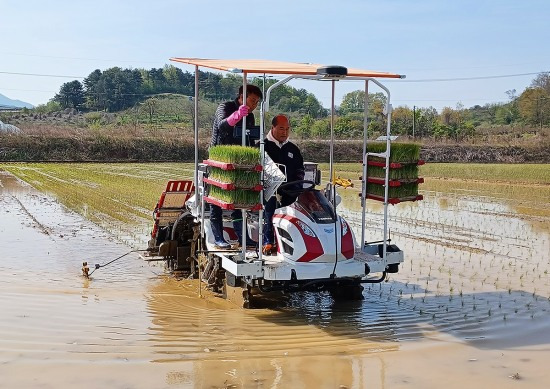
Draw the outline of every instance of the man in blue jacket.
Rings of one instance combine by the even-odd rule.
[[[296,145],[288,140],[290,132],[290,126],[288,118],[284,115],[276,115],[272,121],[272,127],[264,141],[264,150],[274,162],[285,166],[285,171],[288,182],[304,179],[305,172],[304,167],[303,158],[299,149]],[[272,220],[276,207],[276,196],[269,199],[265,205],[265,214],[263,234],[263,254],[273,254],[275,248],[274,241]],[[286,206],[292,204],[297,198],[281,193],[281,206]]]

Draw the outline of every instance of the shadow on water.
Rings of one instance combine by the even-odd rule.
[[[150,290],[147,301],[148,311],[151,316],[150,339],[158,356],[154,362],[166,362],[182,360],[203,360],[267,358],[290,354],[296,356],[335,355],[362,355],[398,350],[401,342],[409,343],[427,339],[466,344],[480,349],[494,350],[550,344],[550,300],[545,297],[520,291],[504,291],[469,293],[450,295],[435,295],[416,284],[395,282],[372,285],[364,290],[365,299],[361,301],[337,301],[327,292],[303,292],[294,294],[267,309],[241,309],[218,297],[198,298],[194,281],[178,281],[167,277]]]
[[[373,285],[364,290],[364,301],[346,301],[334,300],[328,292],[306,292],[293,294],[284,305],[273,310],[274,314],[259,317],[264,320],[284,326],[312,325],[333,336],[344,336],[359,340],[382,342],[390,342],[413,341],[425,338],[437,338],[442,334],[451,335],[458,342],[463,342],[482,349],[525,347],[537,345],[550,344],[550,299],[540,295],[515,290],[444,295],[435,295],[416,284],[395,282]]]

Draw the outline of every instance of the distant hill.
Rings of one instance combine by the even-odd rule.
[[[35,107],[31,104],[18,100],[13,100],[1,94],[0,95],[0,107],[5,108],[13,107],[22,108],[26,107],[27,108],[31,108]]]

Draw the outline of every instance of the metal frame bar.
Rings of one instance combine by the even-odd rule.
[[[363,146],[363,157],[362,188],[361,195],[362,215],[361,244],[361,248],[363,248],[366,239],[365,235],[366,217],[366,200],[367,180],[368,176],[367,157],[366,153],[368,140],[368,80],[365,80],[365,90],[364,113],[364,123]]]
[[[259,248],[258,253],[259,260],[264,266],[263,251],[263,230],[264,216],[263,212],[264,206],[264,191],[263,187],[265,177],[264,175],[265,169],[263,168],[265,164],[265,159],[264,155],[265,145],[264,139],[266,135],[265,132],[265,114],[264,110],[265,100],[265,73],[264,76],[264,86],[263,84],[264,100],[260,104],[260,148],[260,162],[262,167],[262,171],[260,173],[260,179],[262,184],[262,188],[260,192],[260,200],[263,207],[259,210],[258,229],[258,244]]]
[[[204,192],[202,187],[199,187],[198,182],[199,141],[199,114],[198,116],[199,108],[199,67],[195,65],[195,83],[194,106],[194,137],[195,149],[194,174],[195,196],[195,203],[200,207],[199,210],[201,225],[201,229],[200,233],[201,239],[205,236],[204,221]],[[199,246],[200,250],[203,248]]]
[[[336,209],[336,189],[334,183],[334,166],[333,168],[334,160],[333,162],[334,154],[334,128],[335,106],[335,82],[333,79],[331,82],[331,107],[330,130],[330,136],[329,159],[329,175],[330,179],[331,187],[332,200],[334,208]]]
[[[347,80],[360,80],[371,81],[381,88],[387,94],[386,109],[387,118],[386,135],[386,151],[383,153],[368,153],[366,147],[366,141],[364,138],[364,149],[363,151],[365,164],[367,164],[368,156],[376,156],[385,158],[385,179],[384,183],[385,187],[384,194],[384,219],[383,242],[383,253],[382,257],[384,261],[387,261],[386,256],[387,250],[388,228],[388,201],[389,179],[389,163],[391,148],[391,142],[390,138],[391,134],[391,119],[392,107],[390,102],[391,96],[389,89],[378,81],[372,78],[354,77],[348,77]],[[364,189],[362,193],[362,201],[366,202],[366,193],[367,167],[365,166],[364,169],[363,185]],[[362,217],[362,228],[364,231],[365,225]],[[361,243],[362,247],[364,246],[364,239]],[[368,94],[365,98],[367,103]],[[366,85],[366,93],[368,89]],[[365,204],[363,213],[365,211]]]
[[[271,92],[272,90],[281,85],[285,84],[293,79],[298,78],[298,77],[293,75],[277,82],[269,87],[265,96],[264,97],[264,106],[265,112],[269,112],[270,107],[269,103]]]
[[[246,209],[242,209],[241,212],[242,222],[241,250],[243,261],[246,256],[246,239],[248,234],[247,227],[247,218]],[[243,71],[243,85],[242,104],[246,105],[247,99],[247,73]],[[246,146],[246,129],[247,115],[242,120],[242,131],[241,135],[242,139],[242,146]]]
[[[195,151],[194,160],[195,164],[194,179],[195,188],[199,187],[198,186],[198,158],[199,142],[198,138],[199,134],[198,111],[198,101],[199,73],[198,66],[195,66],[195,85],[194,108],[194,131],[195,143],[194,141]]]

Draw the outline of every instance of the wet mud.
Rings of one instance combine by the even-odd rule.
[[[550,220],[548,198],[536,191],[525,190],[520,196],[516,190],[479,184],[428,182],[423,186],[426,201],[390,207],[391,240],[405,251],[406,260],[399,273],[391,275],[389,282],[366,287],[363,302],[334,301],[328,293],[299,293],[288,298],[285,303],[269,309],[243,310],[203,290],[200,298],[198,282],[171,278],[159,263],[143,263],[135,252],[94,273],[89,281],[79,274],[83,262],[104,264],[144,243],[136,238],[135,229],[146,230],[151,226],[144,216],[118,223],[109,232],[62,205],[60,200],[37,190],[0,170],[0,315],[0,387],[93,388],[434,388],[494,387],[507,388],[546,388],[550,378],[547,366],[550,360]],[[340,211],[356,229],[360,217],[357,190],[344,190]],[[368,240],[378,240],[382,233],[381,204],[368,202]]]

